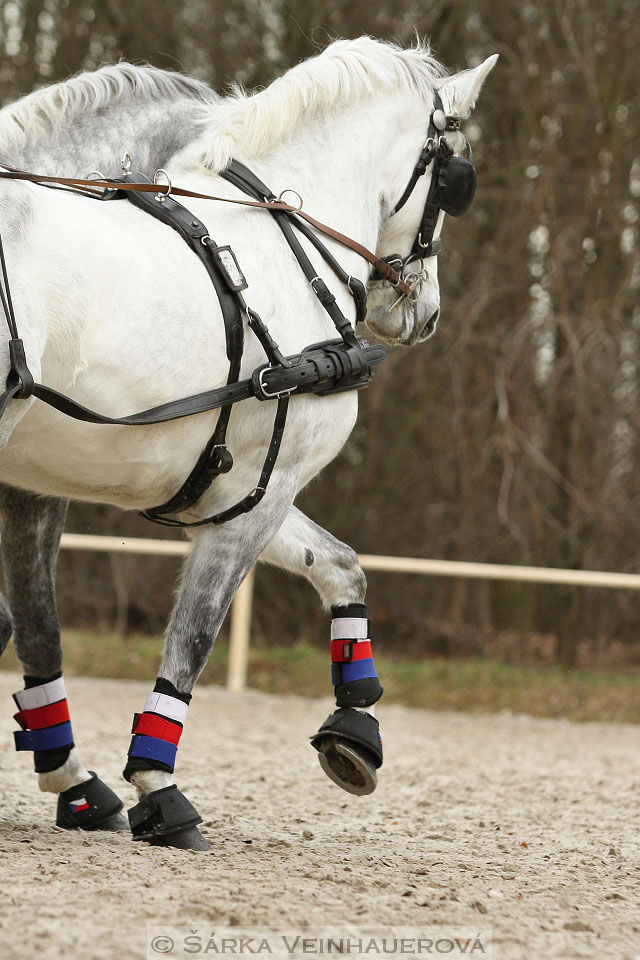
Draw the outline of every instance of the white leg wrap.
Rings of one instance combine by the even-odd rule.
[[[72,748],[67,759],[63,765],[52,771],[38,774],[39,789],[43,792],[61,793],[74,786],[89,780],[91,775],[80,761],[76,749]]]
[[[136,771],[131,774],[131,781],[134,785],[137,791],[139,798],[156,790],[169,786],[173,783],[173,774],[165,771],[155,770],[149,770],[143,771]]]

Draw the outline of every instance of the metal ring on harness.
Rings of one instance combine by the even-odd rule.
[[[422,270],[418,273],[414,272],[406,275],[404,278],[405,283],[410,286],[411,292],[408,294],[406,299],[411,303],[415,303],[419,300],[424,278]]]
[[[98,180],[105,181],[108,179],[99,171],[90,171],[85,178],[87,180]],[[110,199],[117,192],[115,188],[104,187],[95,189],[102,189],[101,199]]]
[[[290,212],[296,213],[301,211],[303,206],[303,200],[300,194],[296,190],[288,188],[282,191],[276,199],[276,203],[287,202],[282,200],[283,196],[288,193],[292,193],[297,197],[299,202],[299,206]]]
[[[158,178],[159,174],[163,174],[166,178],[167,182],[165,193],[158,192],[155,197],[155,200],[162,204],[171,193],[172,189],[172,184],[169,176],[167,172],[164,168],[158,168],[154,174],[153,183],[159,186]]]
[[[122,171],[125,177],[130,175],[132,160],[130,155],[127,151],[122,156],[120,162]]]

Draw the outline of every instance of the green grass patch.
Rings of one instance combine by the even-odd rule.
[[[566,669],[559,667],[525,667],[478,659],[463,660],[433,659],[409,661],[376,653],[376,662],[385,690],[385,702],[432,709],[447,709],[481,713],[505,710],[545,717],[564,717],[575,720],[640,721],[640,674]],[[131,637],[124,639],[114,635],[94,635],[78,631],[66,631],[63,636],[65,673],[73,675],[149,680],[156,676],[160,665],[162,640],[158,637]],[[290,647],[254,645],[250,651],[249,686],[268,693],[326,696],[331,693],[327,652],[304,643]],[[201,679],[201,683],[225,683],[228,646],[220,641]],[[20,671],[14,651],[10,647],[0,661],[0,668]]]

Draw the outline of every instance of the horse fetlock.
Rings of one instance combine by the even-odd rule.
[[[66,829],[101,830],[128,830],[127,822],[121,814],[123,804],[119,797],[93,772],[89,772],[86,780],[60,793],[58,799],[56,825]]]
[[[314,556],[314,564],[307,564],[307,574],[326,605],[333,607],[338,599],[341,604],[362,603],[367,592],[367,581],[355,551],[347,545],[334,541],[333,548],[325,557]]]
[[[72,748],[65,762],[59,767],[53,770],[38,773],[38,783],[40,791],[61,794],[68,790],[88,781],[92,775],[81,762],[75,748]]]
[[[172,784],[142,797],[138,804],[128,811],[129,821],[133,839],[142,840],[154,844],[188,849],[207,850],[210,845],[200,833],[196,826],[203,821],[195,808],[176,786]]]
[[[132,729],[132,737],[126,766],[123,772],[124,778],[135,785],[139,796],[144,796],[156,790],[168,788],[172,783],[178,745],[188,711],[190,695],[180,693],[166,678],[158,677],[153,691],[147,698],[142,713],[135,713]]]
[[[139,799],[155,791],[171,786],[173,783],[173,774],[166,771],[156,770],[139,770],[131,774],[131,782],[136,789]]]

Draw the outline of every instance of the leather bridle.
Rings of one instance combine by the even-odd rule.
[[[474,197],[476,188],[476,174],[470,144],[465,138],[468,157],[456,157],[452,148],[445,136],[446,132],[460,133],[462,123],[462,117],[445,114],[440,94],[435,90],[433,110],[430,116],[428,134],[406,187],[391,214],[392,218],[406,205],[420,179],[433,163],[429,189],[419,224],[410,253],[406,256],[395,254],[384,258],[387,263],[396,267],[405,284],[411,287],[410,294],[398,287],[401,294],[394,308],[407,297],[411,303],[419,300],[421,284],[427,278],[423,260],[440,254],[442,241],[434,236],[441,210],[456,217],[467,211]],[[386,279],[381,271],[375,270],[374,279]],[[419,267],[407,272],[406,267],[418,261]]]

